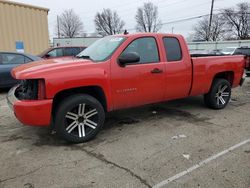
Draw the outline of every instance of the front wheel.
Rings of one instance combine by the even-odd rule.
[[[56,113],[55,122],[55,128],[57,133],[64,139],[70,142],[76,143],[80,143],[88,141],[95,137],[100,130],[103,126],[105,118],[105,113],[103,107],[99,101],[93,97],[89,95],[83,94],[78,94],[80,95],[75,95],[68,97],[61,103],[57,109]]]
[[[208,93],[204,95],[204,101],[207,106],[213,109],[221,109],[225,108],[229,101],[231,96],[231,84],[225,79],[215,79],[209,92],[210,93]]]

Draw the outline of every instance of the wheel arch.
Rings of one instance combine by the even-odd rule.
[[[107,98],[103,89],[99,86],[85,86],[83,87],[72,88],[64,90],[63,90],[57,93],[56,94],[53,99],[52,110],[52,114],[54,117],[55,112],[57,108],[57,107],[63,99],[69,96],[76,94],[87,94],[97,99],[102,105],[105,112],[109,111],[108,110]]]
[[[213,82],[215,79],[223,78],[221,79],[226,79],[231,85],[232,87],[233,84],[235,75],[233,71],[224,71],[222,72],[216,73],[213,78]],[[211,85],[212,87],[212,84]]]

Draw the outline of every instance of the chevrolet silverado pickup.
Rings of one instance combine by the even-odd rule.
[[[83,51],[74,59],[55,59],[26,64],[17,67],[12,70],[12,76],[16,79],[21,80],[21,84],[14,87],[9,91],[7,98],[9,104],[18,120],[24,124],[35,126],[53,126],[57,133],[63,138],[68,141],[78,143],[87,141],[95,137],[104,125],[105,118],[105,114],[111,111],[164,101],[200,95],[204,95],[205,104],[212,109],[222,109],[228,104],[231,94],[231,89],[243,84],[244,78],[244,70],[249,64],[244,56],[203,56],[196,55],[190,56],[188,48],[184,39],[181,35],[147,33],[141,33],[137,34],[129,34],[109,36],[103,38],[97,41]]]

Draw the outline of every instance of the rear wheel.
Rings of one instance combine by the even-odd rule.
[[[209,92],[210,93],[208,93],[204,95],[204,101],[207,106],[213,109],[221,109],[225,108],[229,101],[231,96],[231,84],[225,79],[215,79]]]
[[[55,122],[55,128],[58,134],[64,139],[70,142],[77,143],[85,142],[90,140],[96,136],[103,126],[105,118],[105,113],[103,108],[99,101],[93,97],[89,95],[84,94],[82,95],[74,95],[67,98],[63,100],[63,101],[59,106],[56,113]]]

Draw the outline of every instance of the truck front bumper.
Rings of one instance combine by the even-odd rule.
[[[49,126],[51,122],[52,103],[52,99],[40,100],[18,100],[15,95],[16,90],[19,86],[14,86],[9,92],[7,96],[7,100],[8,104],[12,110],[13,110],[16,117],[20,122],[26,125],[35,126]]]

